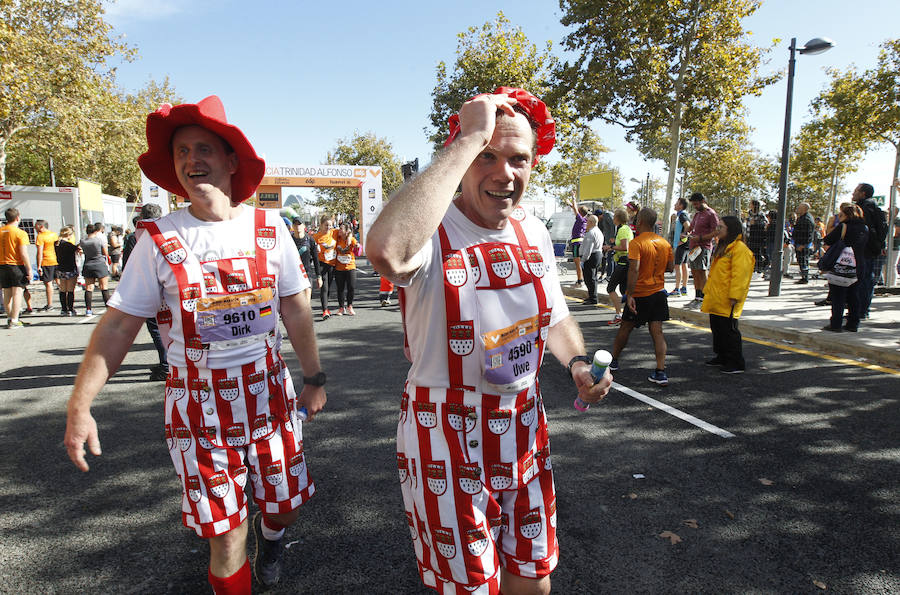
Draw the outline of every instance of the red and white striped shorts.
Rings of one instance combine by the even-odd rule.
[[[407,519],[423,583],[443,593],[474,593],[486,595],[499,593],[500,565],[514,575],[536,579],[548,575],[556,566],[558,557],[556,501],[545,415],[537,384],[516,395],[503,397],[460,390],[408,386],[402,397],[397,439],[398,471]]]
[[[167,381],[166,400],[166,441],[175,469],[183,485],[182,514],[184,525],[204,538],[221,535],[239,526],[248,515],[245,487],[249,478],[253,497],[262,511],[272,514],[289,512],[299,507],[315,493],[315,486],[309,474],[303,446],[301,422],[296,416],[294,387],[288,372],[279,356],[280,366],[268,366],[265,358],[253,363],[223,370],[199,369],[197,381],[184,383],[185,368],[173,368]],[[186,419],[195,409],[219,419],[215,433],[205,433]],[[273,415],[267,404],[284,397],[283,415]],[[217,382],[221,377],[229,380],[243,377],[237,384]],[[255,383],[246,380],[259,376],[261,371],[265,380]],[[189,387],[199,384],[207,389],[205,393]],[[266,415],[247,415],[247,408]]]

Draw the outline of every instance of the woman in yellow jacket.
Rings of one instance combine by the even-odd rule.
[[[713,256],[713,260],[704,290],[704,299],[700,310],[710,315],[710,328],[712,332],[715,357],[705,363],[709,366],[720,366],[722,372],[732,374],[745,372],[745,362],[742,352],[742,338],[738,326],[738,320],[748,293],[755,262],[753,254],[742,239],[742,224],[736,216],[724,216],[716,227],[717,243]]]

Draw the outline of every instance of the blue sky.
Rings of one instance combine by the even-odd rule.
[[[141,58],[118,67],[118,83],[125,90],[137,90],[149,80],[168,77],[179,94],[191,103],[213,93],[222,97],[230,121],[240,126],[268,162],[284,164],[319,164],[338,139],[369,130],[390,141],[400,158],[430,161],[430,148],[425,135],[438,61],[453,64],[458,33],[493,19],[500,10],[540,48],[550,39],[557,50],[566,30],[559,22],[560,10],[556,1],[486,2],[465,0],[449,3],[381,1],[314,2],[206,0],[120,0],[107,6],[107,19],[126,42],[137,48]],[[781,38],[766,69],[786,69],[790,37],[797,37],[799,46],[815,36],[830,37],[837,47],[819,56],[798,56],[794,90],[793,133],[806,120],[809,102],[827,83],[825,67],[873,68],[881,41],[899,36],[897,0],[865,0],[853,3],[835,0],[769,0],[745,23],[757,45],[768,46],[774,38]],[[766,154],[780,154],[787,83],[783,81],[766,89],[762,97],[747,99],[755,145]],[[594,127],[611,150],[608,159],[621,170],[629,192],[639,186],[629,178],[666,177],[662,162],[647,162],[625,141],[622,129],[598,123]],[[874,148],[846,184],[851,190],[856,181],[870,181],[878,194],[887,194],[893,163],[893,148],[886,144]]]

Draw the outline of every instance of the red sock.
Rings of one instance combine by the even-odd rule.
[[[247,559],[244,565],[235,573],[228,577],[223,578],[213,575],[210,569],[208,572],[208,581],[213,588],[213,592],[217,595],[251,595],[251,572],[249,559]]]

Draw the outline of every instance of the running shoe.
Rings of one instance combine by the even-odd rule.
[[[607,325],[612,326],[621,324],[622,320],[621,316],[620,315],[616,315],[615,317],[607,322]]]
[[[21,314],[26,315],[28,315],[33,314],[34,310],[32,308],[28,308],[21,312]]]
[[[256,549],[253,566],[257,580],[266,587],[272,587],[278,583],[282,568],[283,547],[282,540],[272,541],[265,539],[262,533],[262,512],[257,512],[253,520],[253,531],[256,538]]]
[[[330,310],[327,309],[323,311],[322,315],[322,319],[325,320],[326,320],[331,317],[331,313]]]
[[[20,328],[24,327],[24,323],[18,320],[14,321],[11,320],[7,322],[7,329],[13,329]]]
[[[149,379],[151,381],[165,381],[168,375],[168,371],[166,366],[160,364],[152,367],[150,372]]]
[[[343,316],[345,313],[345,309],[344,307],[340,307],[336,314],[336,315],[341,316]]]
[[[687,291],[686,286],[682,286],[684,287],[681,287],[680,292],[681,296],[687,296]]]
[[[38,312],[45,312],[49,311],[53,309],[53,306],[49,305],[46,305],[42,307],[37,309]]]
[[[355,316],[355,312],[352,306],[348,306],[346,311],[348,315],[353,316]]]
[[[671,291],[667,293],[668,297],[679,297],[681,294],[678,288],[676,288]]]
[[[386,299],[381,301],[381,305],[382,307],[386,307],[390,305],[391,301]]]
[[[596,305],[598,302],[596,298],[588,298],[581,302],[585,305]]]
[[[86,309],[84,316],[88,317],[93,315],[93,311],[89,309],[87,311]]]
[[[723,373],[730,374],[737,374],[744,373],[745,369],[740,367],[732,366],[727,366],[719,370]]]
[[[647,378],[652,382],[658,384],[662,386],[668,386],[669,380],[664,370],[656,370],[652,375]]]
[[[610,362],[608,366],[608,370],[615,371],[619,369],[619,364],[617,358],[613,358]]]

